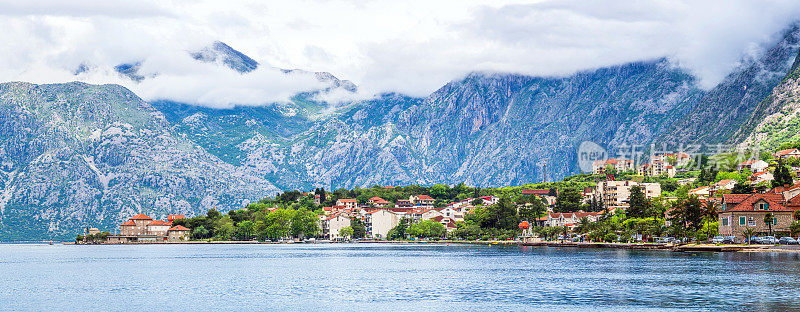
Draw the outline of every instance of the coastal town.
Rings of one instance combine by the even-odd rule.
[[[522,242],[557,240],[561,241],[645,243],[649,242],[742,243],[758,242],[796,244],[800,229],[800,184],[796,179],[800,170],[800,150],[792,148],[777,151],[765,159],[748,159],[728,165],[730,169],[689,170],[701,157],[684,153],[666,153],[652,157],[652,162],[637,164],[632,160],[612,158],[593,162],[592,174],[584,174],[580,183],[567,179],[561,183],[552,183],[546,188],[477,189],[464,186],[408,187],[378,186],[362,190],[338,190],[330,193],[320,188],[306,194],[295,190],[226,214],[214,211],[204,216],[166,215],[164,222],[140,213],[119,224],[118,229],[102,232],[95,228],[89,229],[76,241],[86,243],[166,243],[204,241],[349,241],[353,239],[382,240],[451,239],[481,241],[512,240]]]

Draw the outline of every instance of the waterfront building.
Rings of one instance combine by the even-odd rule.
[[[364,222],[367,229],[367,235],[376,238],[386,238],[389,231],[398,225],[404,214],[399,214],[386,209],[378,209],[366,213],[364,216]]]
[[[724,195],[718,214],[718,227],[720,235],[743,236],[745,229],[750,228],[754,229],[758,233],[763,234],[769,232],[769,225],[765,223],[764,219],[767,213],[773,214],[772,227],[772,232],[789,232],[789,227],[793,220],[792,215],[796,209],[785,206],[783,195],[773,193],[771,194],[728,194]]]
[[[120,230],[118,235],[111,235],[107,237],[109,243],[132,243],[173,241],[188,240],[189,236],[189,229],[182,226],[172,226],[172,221],[185,218],[183,215],[168,215],[168,221],[154,220],[146,215],[142,214],[138,214],[120,225]]]
[[[168,229],[167,233],[168,237],[167,241],[188,241],[190,237],[189,238],[190,229],[180,225],[178,225]]]
[[[339,231],[344,228],[350,226],[350,217],[343,213],[333,215],[329,216],[322,216],[320,224],[321,231],[321,235],[326,238],[333,240],[341,239],[343,238],[339,235]]]

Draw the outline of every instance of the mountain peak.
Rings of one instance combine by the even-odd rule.
[[[259,63],[248,56],[234,49],[225,43],[220,41],[215,41],[210,45],[198,51],[190,53],[193,58],[200,61],[210,63],[220,61],[228,67],[240,73],[247,73],[253,71],[258,67]]]

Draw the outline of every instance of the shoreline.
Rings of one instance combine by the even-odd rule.
[[[61,245],[169,245],[198,244],[219,245],[242,244],[336,244],[346,243],[363,244],[369,243],[380,244],[451,244],[474,245],[492,245],[530,247],[581,248],[592,248],[626,250],[638,250],[684,252],[768,252],[791,253],[800,253],[800,246],[784,245],[727,245],[695,244],[677,245],[657,243],[608,243],[586,242],[566,242],[546,241],[538,242],[506,241],[474,241],[452,240],[428,241],[397,241],[375,240],[358,240],[360,241],[336,242],[328,241],[306,242],[295,242],[291,241],[285,242],[241,241],[201,241],[167,242],[121,243],[78,244],[71,242],[62,242]]]

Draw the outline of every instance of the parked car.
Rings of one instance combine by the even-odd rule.
[[[798,241],[791,237],[781,237],[778,242],[780,244],[784,244],[791,245],[798,244]]]
[[[779,240],[773,236],[764,236],[766,237],[761,237],[761,239],[759,242],[759,244],[778,244],[779,242]]]
[[[735,236],[724,236],[721,243],[724,244],[735,244],[739,243],[739,238]]]
[[[749,238],[750,242],[750,244],[762,244],[762,237],[757,236],[753,236]]]
[[[718,244],[723,243],[724,238],[721,236],[716,236],[712,238],[711,242],[714,244]]]
[[[676,241],[677,240],[673,237],[664,237],[660,238],[655,242],[660,243],[672,243]]]

